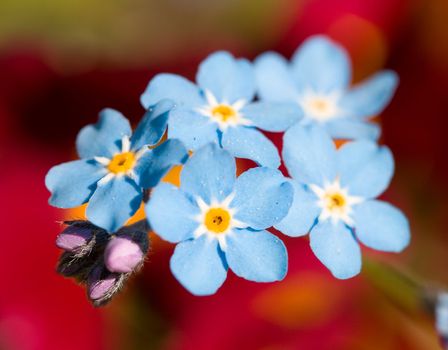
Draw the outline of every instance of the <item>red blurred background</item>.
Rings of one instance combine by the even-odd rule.
[[[2,0],[0,7],[0,181],[2,224],[0,236],[0,349],[292,349],[423,349],[440,349],[432,321],[406,291],[406,287],[383,273],[372,261],[386,262],[410,272],[426,281],[448,284],[447,263],[448,157],[445,142],[448,123],[448,2],[444,0],[302,0],[222,1],[189,0],[145,1],[93,0],[68,1]],[[317,261],[310,251],[307,239],[285,239],[290,254],[290,272],[283,283],[260,285],[241,280],[232,275],[215,296],[198,298],[190,295],[173,278],[168,267],[172,246],[155,238],[148,262],[143,271],[109,307],[95,310],[88,302],[81,287],[55,274],[58,253],[53,241],[60,230],[58,220],[80,214],[53,209],[47,205],[48,193],[44,186],[44,176],[51,165],[75,158],[74,139],[79,128],[96,120],[98,111],[104,107],[117,108],[136,123],[143,112],[138,98],[152,75],[166,70],[193,78],[197,64],[212,50],[226,49],[238,56],[253,58],[265,50],[275,49],[288,57],[305,38],[315,33],[324,33],[343,44],[351,52],[356,82],[384,67],[396,70],[402,78],[396,96],[381,118],[384,129],[383,141],[392,148],[397,162],[396,176],[385,198],[403,209],[411,220],[413,242],[405,253],[395,256],[365,250],[366,262],[362,275],[349,281],[336,281]]]

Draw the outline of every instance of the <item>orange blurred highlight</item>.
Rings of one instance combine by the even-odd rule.
[[[332,281],[321,275],[313,273],[301,273],[287,279],[266,289],[259,295],[255,299],[253,303],[253,311],[260,317],[280,326],[288,329],[311,328],[322,324],[331,319],[337,310],[337,307],[341,300],[342,295],[339,289]]]
[[[335,141],[334,139],[334,143],[337,149],[338,149],[344,145],[346,143],[350,141],[343,139],[339,139],[341,140],[336,139]]]
[[[448,8],[448,2],[445,0],[427,0],[418,8],[419,18],[419,25],[420,31],[418,34],[416,45],[428,54],[431,63],[441,66],[444,70],[448,68],[448,42],[447,38],[448,26],[447,18]]]
[[[74,208],[72,208],[64,212],[66,221],[67,220],[84,220],[86,219],[85,212],[87,205],[87,203],[86,203],[82,205]]]
[[[180,173],[182,169],[182,167],[181,165],[177,165],[172,168],[163,179],[163,180],[161,181],[170,183],[176,186],[180,186]]]
[[[351,56],[353,63],[353,81],[357,82],[383,67],[387,56],[388,50],[386,39],[380,29],[368,20],[352,14],[348,14],[341,17],[330,26],[327,33],[334,39],[343,45],[347,49]]]

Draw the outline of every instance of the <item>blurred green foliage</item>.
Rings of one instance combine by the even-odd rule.
[[[220,48],[232,49],[237,52],[250,52],[259,47],[265,47],[279,36],[284,28],[287,18],[294,16],[294,11],[284,11],[285,6],[292,0],[216,0],[212,1],[200,0],[168,0],[162,1],[148,0],[3,0],[0,3],[0,50],[9,45],[16,46],[20,43],[37,48],[43,52],[50,60],[67,65],[81,65],[99,61],[113,65],[137,65],[158,64],[162,61],[179,61],[179,57],[199,57],[212,50]]]

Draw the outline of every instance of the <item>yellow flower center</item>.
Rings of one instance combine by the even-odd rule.
[[[217,119],[223,122],[226,122],[230,120],[228,119],[235,119],[237,114],[235,110],[231,107],[227,105],[218,105],[212,109],[212,115]]]
[[[335,193],[327,195],[327,204],[329,209],[331,210],[335,210],[340,209],[344,207],[346,203],[346,199],[345,198],[342,194],[338,193]]]
[[[311,107],[315,112],[320,113],[326,113],[329,109],[329,102],[323,99],[317,98],[311,102]]]
[[[125,153],[116,154],[111,160],[108,166],[108,170],[113,173],[117,174],[126,172],[132,169],[135,164],[136,159],[135,158],[135,154],[132,152],[123,152]]]
[[[212,208],[208,210],[205,216],[205,225],[209,232],[212,232],[218,234],[222,233],[226,231],[230,225],[231,217],[230,213],[226,209],[218,208]]]

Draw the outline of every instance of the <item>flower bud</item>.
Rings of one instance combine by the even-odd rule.
[[[65,250],[59,259],[57,267],[57,272],[66,277],[73,277],[79,282],[84,283],[92,268],[99,258],[102,257],[106,244],[110,236],[106,231],[86,221],[77,220],[79,221],[67,221],[63,223],[69,226],[57,237],[56,246]]]
[[[129,276],[129,274],[122,274],[112,273],[108,271],[102,263],[100,263],[93,268],[90,273],[88,278],[87,285],[87,292],[89,298],[95,306],[102,306],[108,303],[111,299],[122,287]]]
[[[102,298],[106,296],[109,291],[114,287],[117,281],[117,276],[111,275],[106,278],[105,279],[96,281],[96,282],[89,286],[89,297],[93,300],[97,300]]]
[[[66,251],[73,252],[78,250],[87,245],[93,236],[93,230],[87,227],[69,226],[57,237],[56,242],[57,247]]]
[[[143,261],[144,257],[142,250],[138,244],[128,237],[124,236],[118,236],[111,239],[107,244],[104,255],[104,262],[107,268],[110,272],[123,273],[129,273],[139,267]]]
[[[120,228],[116,233],[111,233],[85,220],[64,221],[68,226],[59,236],[56,241],[57,246],[65,250],[58,259],[57,272],[66,277],[74,278],[80,283],[86,285],[88,298],[96,307],[105,305],[120,291],[131,275],[143,265],[144,258],[149,248],[148,232],[148,224],[145,220]]]
[[[64,252],[59,259],[57,267],[57,272],[62,275],[66,277],[73,277],[80,281],[86,278],[87,274],[91,268],[92,264],[95,262],[94,258],[78,258],[74,256],[71,252]]]

